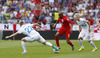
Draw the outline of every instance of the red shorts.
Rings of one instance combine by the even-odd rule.
[[[71,36],[70,29],[60,28],[58,32],[59,32],[62,37],[63,33],[64,35],[65,33],[66,39],[70,39],[70,34]]]

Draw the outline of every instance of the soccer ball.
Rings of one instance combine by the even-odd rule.
[[[55,53],[59,53],[59,51],[55,51],[55,49],[53,49],[54,54]]]

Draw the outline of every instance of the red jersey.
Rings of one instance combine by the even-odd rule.
[[[63,15],[63,18],[61,20],[60,18],[56,21],[59,22],[62,24],[62,28],[69,29],[70,29],[70,24],[73,24],[73,21],[68,18],[68,17]]]

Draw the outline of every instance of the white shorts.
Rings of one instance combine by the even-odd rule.
[[[27,40],[25,41],[30,42],[37,41],[41,43],[44,43],[45,41],[45,39],[39,34],[35,34],[31,37],[28,36],[24,38]]]
[[[81,31],[78,37],[84,38],[85,35],[89,41],[90,40],[91,40],[90,32],[88,31]]]

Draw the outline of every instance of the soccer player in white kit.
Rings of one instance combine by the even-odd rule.
[[[55,46],[48,42],[46,42],[46,40],[36,31],[32,28],[32,27],[36,25],[40,27],[41,29],[41,27],[38,23],[30,24],[25,24],[24,22],[20,22],[20,24],[21,28],[15,33],[9,36],[4,37],[7,39],[22,33],[23,34],[27,35],[27,37],[22,38],[21,41],[22,47],[24,51],[23,50],[22,54],[27,54],[25,42],[30,42],[37,41],[44,44],[45,45],[51,46],[51,47],[55,49],[55,51],[59,51],[58,50]]]
[[[80,18],[79,14],[77,12],[74,16],[75,21],[76,21],[79,26],[79,33],[80,31],[78,38],[79,44],[80,42],[81,48],[80,47],[79,51],[84,50],[84,47],[82,43],[81,38],[85,38],[83,37],[86,36],[88,40],[89,43],[94,47],[92,51],[93,52],[97,50],[96,46],[94,44],[91,39],[90,32],[90,22],[88,21],[84,18]],[[82,27],[82,31],[81,29]]]

